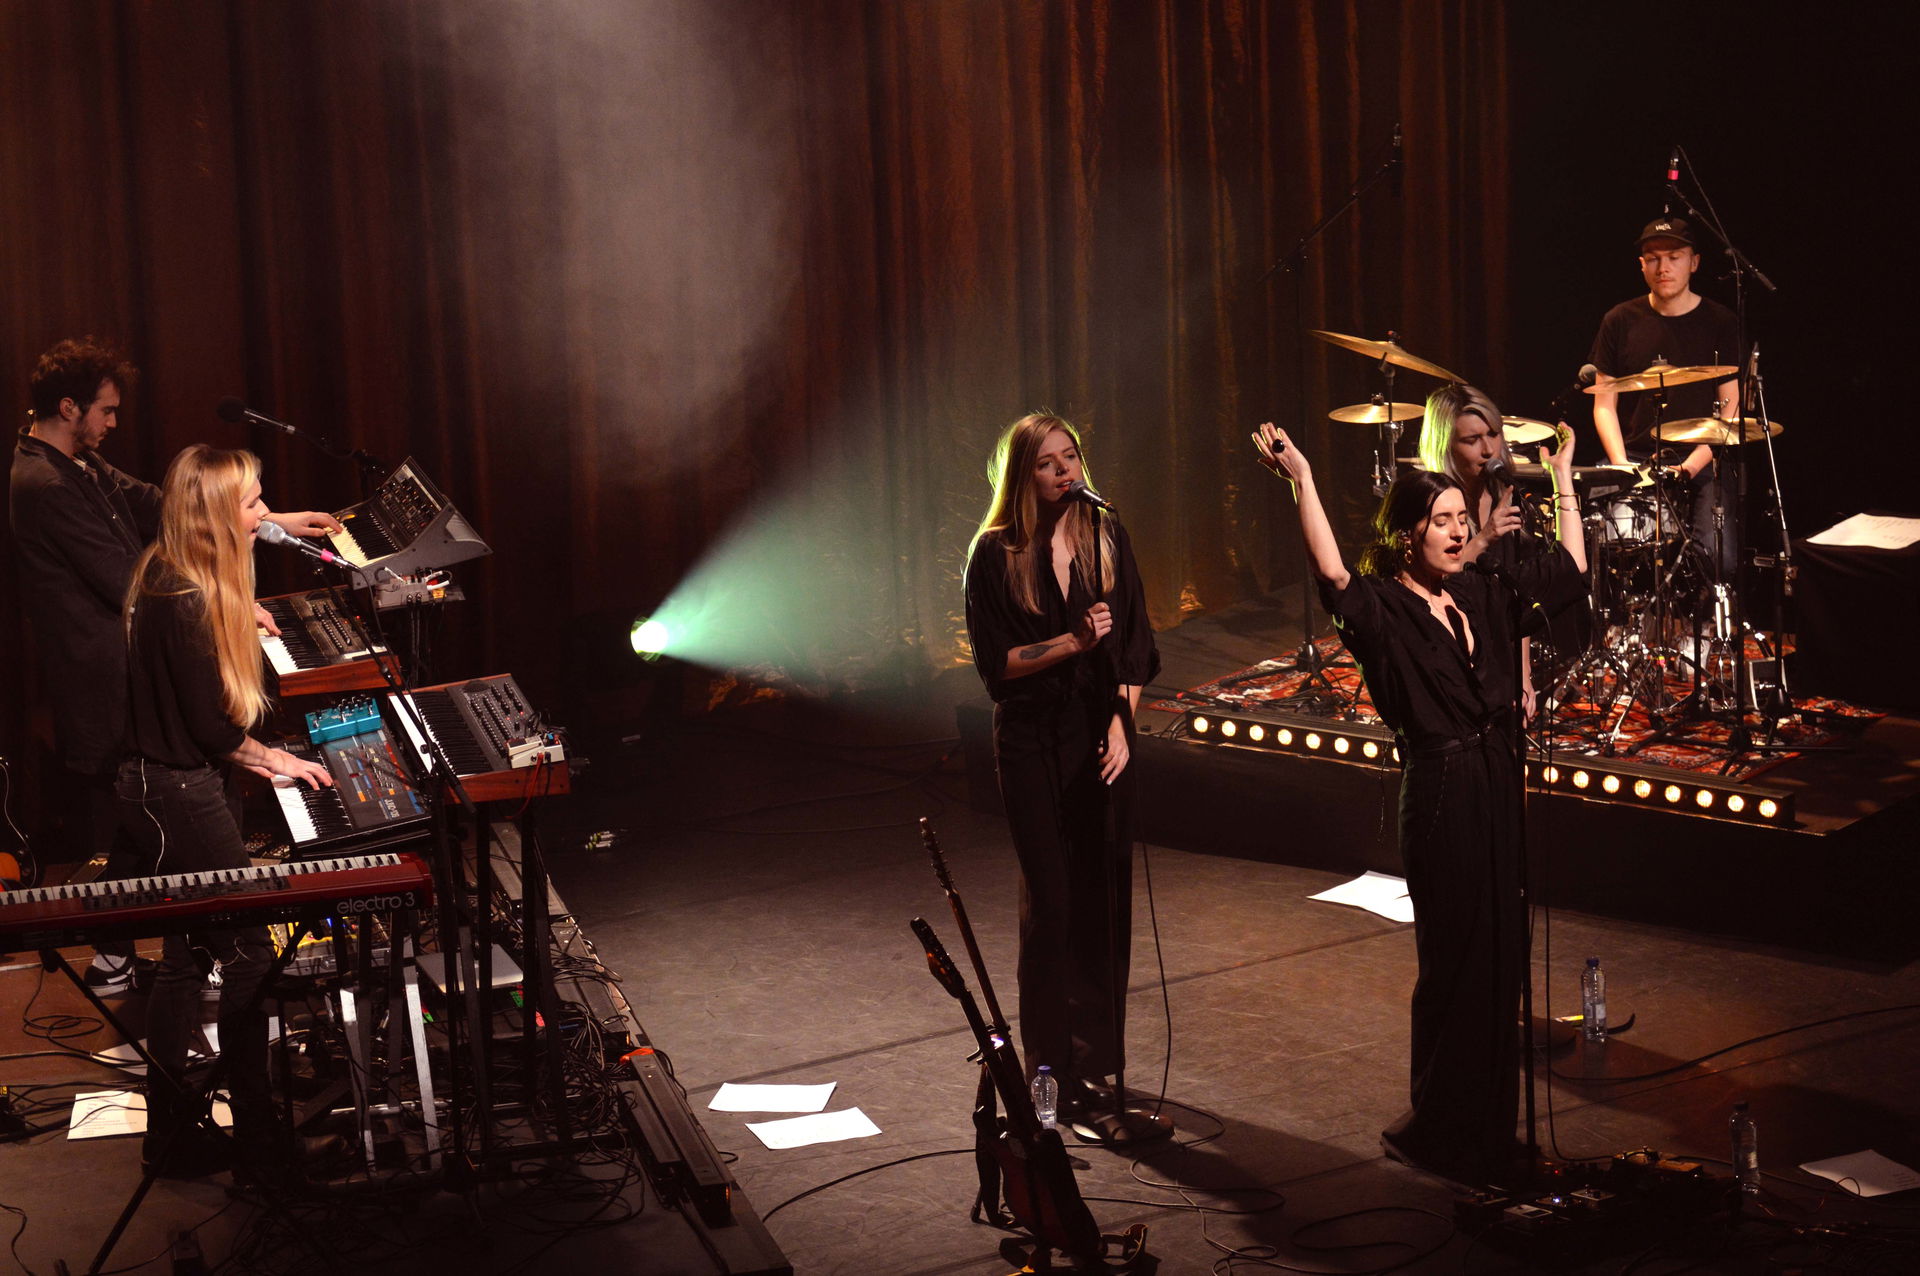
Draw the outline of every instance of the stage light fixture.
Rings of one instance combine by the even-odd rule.
[[[1283,746],[1291,746],[1294,739],[1294,733],[1289,729],[1285,728],[1281,728],[1276,735],[1277,742]]]
[[[1663,798],[1670,804],[1679,802],[1683,794],[1682,788],[1675,784],[1667,784],[1663,791]]]
[[[1249,739],[1255,742],[1262,742],[1265,738],[1266,732],[1264,726],[1256,723],[1251,725],[1248,730]]]
[[[1617,794],[1621,787],[1621,777],[1610,774],[1603,777],[1601,784],[1603,791],[1610,795]]]
[[[1334,752],[1344,755],[1348,753],[1351,748],[1351,741],[1345,737],[1336,737],[1334,744]]]
[[[1714,795],[1711,790],[1701,789],[1696,792],[1695,799],[1697,805],[1703,809],[1709,808],[1713,805]]]
[[[657,659],[666,652],[671,637],[666,625],[658,620],[648,617],[639,617],[633,623],[630,630],[630,642],[633,652],[644,659]]]
[[[1370,760],[1379,758],[1380,750],[1378,743],[1370,740],[1364,742],[1362,746],[1363,755]]]
[[[1312,750],[1318,750],[1323,740],[1318,733],[1310,732],[1304,737],[1304,742],[1307,749]]]
[[[1561,773],[1558,767],[1553,765],[1548,765],[1543,768],[1542,776],[1544,781],[1547,785],[1554,785],[1560,783]]]
[[[1773,819],[1778,812],[1778,804],[1771,798],[1760,800],[1757,809],[1759,814],[1766,819]]]
[[[1576,770],[1572,776],[1573,786],[1577,789],[1584,790],[1589,787],[1591,778],[1588,772],[1583,770]]]
[[[1746,805],[1746,800],[1743,795],[1736,793],[1727,795],[1726,806],[1729,811],[1736,814],[1744,812]]]
[[[1636,780],[1632,789],[1634,796],[1641,799],[1647,799],[1652,795],[1653,789],[1651,782],[1645,779]]]
[[[1196,734],[1204,735],[1208,733],[1212,725],[1209,719],[1203,716],[1196,716],[1191,719],[1193,729]]]
[[[1219,729],[1222,736],[1228,738],[1232,738],[1237,734],[1238,726],[1236,722],[1230,719],[1221,721]]]

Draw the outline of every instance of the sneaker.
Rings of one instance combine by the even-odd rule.
[[[151,984],[157,964],[153,959],[137,957],[117,958],[97,956],[85,973],[84,982],[87,988],[102,997],[117,997],[144,990]]]

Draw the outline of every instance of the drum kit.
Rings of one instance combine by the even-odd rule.
[[[1700,545],[1688,526],[1687,493],[1670,467],[1649,464],[1580,466],[1573,470],[1585,533],[1592,610],[1586,624],[1558,624],[1530,644],[1535,687],[1542,690],[1536,727],[1574,736],[1561,746],[1602,754],[1629,753],[1676,732],[1680,724],[1709,718],[1734,721],[1735,750],[1758,750],[1741,723],[1749,708],[1777,720],[1786,695],[1776,650],[1744,624],[1733,581],[1718,579],[1722,545]],[[1386,342],[1312,329],[1320,341],[1376,359],[1386,387],[1368,403],[1334,408],[1331,420],[1375,427],[1375,493],[1383,495],[1400,467],[1418,462],[1395,455],[1405,423],[1422,418],[1424,406],[1393,400],[1394,371],[1401,368],[1459,384],[1465,379],[1402,348],[1393,333]],[[1500,431],[1515,457],[1507,464],[1528,530],[1547,535],[1554,526],[1550,476],[1543,466],[1518,458],[1517,449],[1552,443],[1558,429],[1548,421],[1504,415]],[[1690,418],[1657,423],[1652,435],[1662,446],[1686,450],[1703,443],[1721,451],[1774,439],[1782,425],[1762,419]],[[1624,392],[1724,380],[1740,373],[1735,366],[1674,366],[1658,363],[1640,372],[1585,389]],[[1655,731],[1622,749],[1622,730],[1637,702]],[[1764,686],[1746,658],[1746,639],[1755,638],[1775,680]],[[1727,512],[1712,510],[1712,540],[1724,537]]]

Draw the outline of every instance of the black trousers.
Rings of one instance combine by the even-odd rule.
[[[1133,766],[1110,788],[1100,778],[1096,717],[1079,706],[1041,721],[1026,721],[996,712],[995,741],[999,785],[1022,874],[1018,975],[1020,1032],[1025,1065],[1030,1071],[1045,1063],[1063,1077],[1097,1078],[1123,1071],[1125,996],[1130,965]]]
[[[166,1075],[149,1084],[149,1132],[163,1138],[181,1121],[179,1084],[185,1073],[190,1040],[198,1022],[202,991],[213,962],[220,961],[223,979],[218,1014],[219,1044],[238,1137],[246,1141],[271,1123],[267,1015],[256,994],[273,956],[265,926],[207,930],[167,935],[149,1004],[148,1047]],[[221,771],[210,765],[183,770],[136,758],[122,763],[115,783],[123,825],[141,852],[141,874],[171,874],[251,866],[239,830],[238,815],[225,790]]]
[[[1513,1157],[1518,1101],[1519,1039],[1517,1021],[1528,956],[1519,799],[1514,759],[1505,732],[1493,731],[1468,748],[1407,758],[1401,790],[1400,829],[1404,868],[1414,909],[1418,972],[1411,1008],[1411,1109],[1385,1133],[1418,1162],[1472,1182],[1509,1167]]]

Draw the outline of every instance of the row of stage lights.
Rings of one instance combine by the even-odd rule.
[[[1546,760],[1536,753],[1524,765],[1529,787],[1604,802],[1665,809],[1717,818],[1772,825],[1791,825],[1794,820],[1792,793],[1756,786],[1676,776],[1674,771],[1605,759]],[[1326,757],[1330,760],[1382,765],[1401,762],[1399,749],[1384,728],[1351,724],[1257,721],[1189,711],[1183,719],[1187,736],[1197,742]]]

